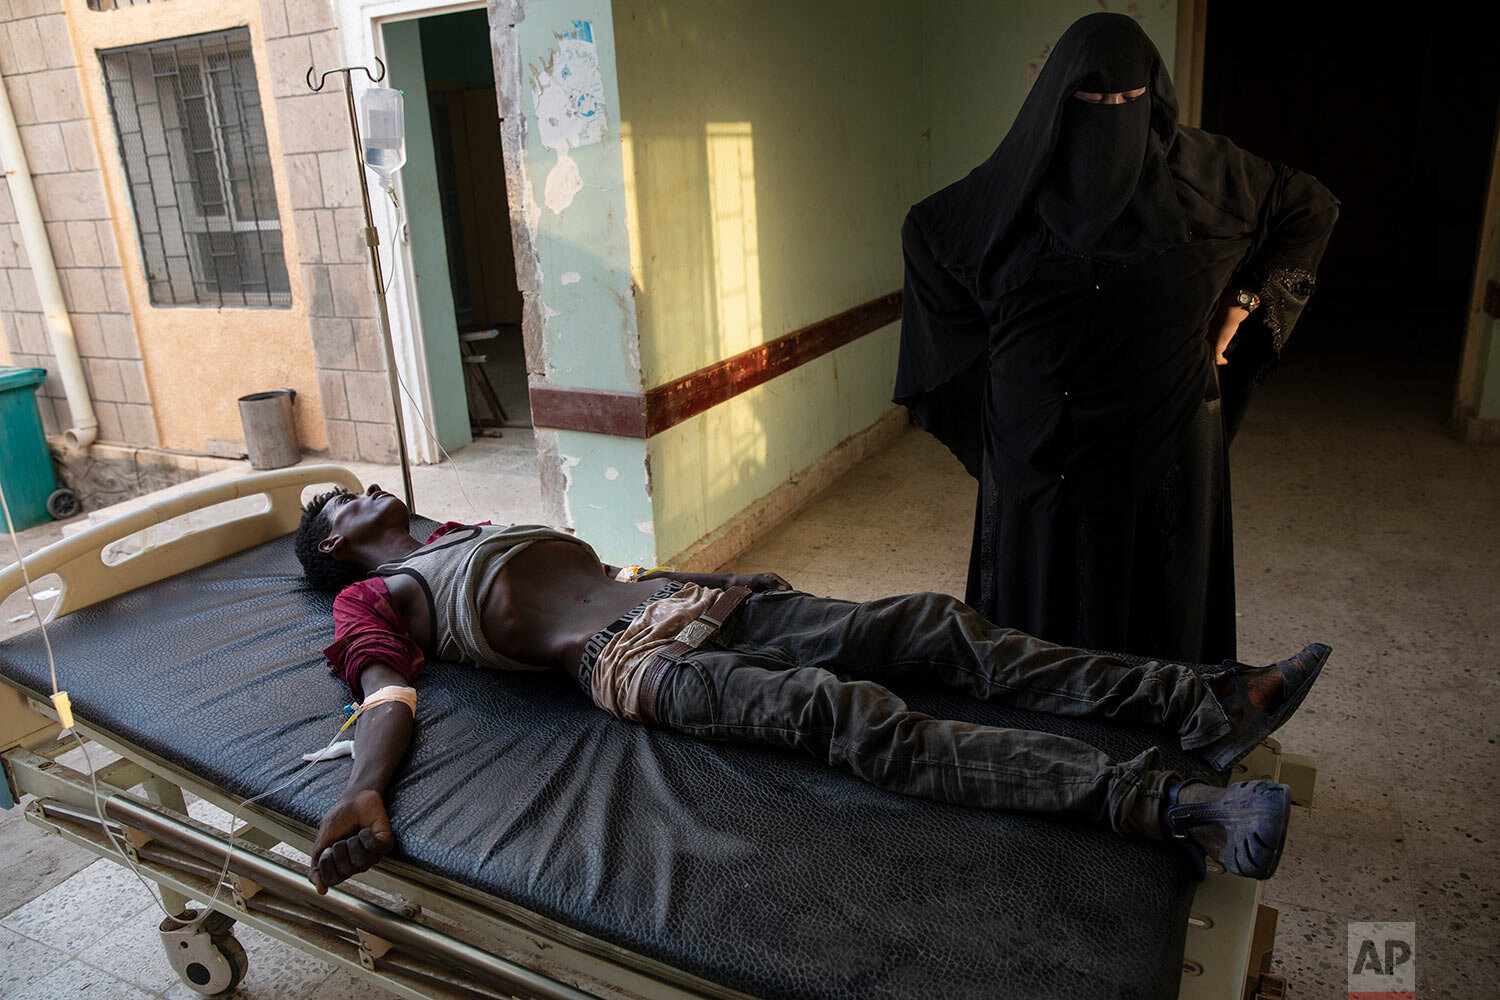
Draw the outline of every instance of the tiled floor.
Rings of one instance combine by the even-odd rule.
[[[1329,670],[1280,739],[1288,750],[1318,757],[1317,807],[1294,817],[1287,857],[1265,895],[1280,911],[1277,967],[1296,998],[1344,998],[1348,921],[1415,920],[1422,999],[1493,997],[1500,974],[1500,762],[1494,711],[1500,692],[1500,448],[1461,447],[1443,429],[1453,366],[1441,349],[1425,361],[1419,349],[1433,334],[1418,316],[1389,331],[1342,339],[1320,328],[1316,314],[1303,328],[1282,371],[1264,388],[1233,452],[1242,658],[1268,660],[1317,638],[1336,648]],[[856,599],[920,588],[962,593],[974,489],[954,460],[925,436],[912,432],[860,467],[735,561],[736,569],[775,569],[802,588]],[[166,972],[151,935],[156,913],[127,873],[101,862],[61,882],[67,864],[36,883],[29,903],[0,892],[0,994],[16,1000],[71,995],[74,989],[109,998],[193,996]],[[235,997],[323,1000],[373,992],[261,935],[245,932],[252,972]],[[476,506],[539,503],[522,483],[535,469],[508,431],[504,454],[465,450],[457,458]],[[440,468],[422,471],[423,509],[471,516]],[[33,831],[11,834],[0,821],[0,839],[7,861]]]

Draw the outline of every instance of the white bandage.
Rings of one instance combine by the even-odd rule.
[[[354,757],[354,740],[343,740],[331,744],[320,750],[302,755],[303,761],[312,762],[336,759],[345,756]]]
[[[365,698],[358,709],[361,714],[378,705],[390,702],[400,702],[406,705],[415,717],[416,693],[414,688],[408,686],[388,685],[377,690]]]

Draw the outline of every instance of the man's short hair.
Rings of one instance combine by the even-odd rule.
[[[329,535],[330,525],[324,514],[327,504],[335,497],[349,492],[341,488],[336,488],[315,497],[305,505],[295,539],[295,552],[304,570],[308,583],[316,589],[335,595],[345,587],[363,578],[367,574],[358,567],[334,558],[331,554],[320,551],[318,546]]]

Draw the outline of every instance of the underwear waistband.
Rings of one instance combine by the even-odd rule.
[[[577,679],[585,694],[592,698],[591,678],[598,657],[611,639],[623,630],[652,604],[682,590],[685,584],[679,581],[669,581],[631,610],[623,614],[613,622],[593,635],[586,643],[581,657]]]

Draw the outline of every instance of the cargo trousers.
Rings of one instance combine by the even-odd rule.
[[[1118,832],[1160,839],[1162,799],[1177,775],[1156,768],[1158,753],[1154,747],[1119,763],[1087,743],[1069,737],[934,718],[914,711],[880,681],[907,681],[943,685],[987,701],[1066,717],[1164,727],[1175,732],[1184,750],[1205,746],[1231,727],[1206,678],[1181,663],[1139,662],[1054,644],[992,623],[947,594],[923,593],[857,603],[784,590],[750,595],[706,643],[683,656],[662,678],[655,707],[657,724],[686,734],[783,748],[810,755],[893,792],[976,807],[1060,814],[1106,823]]]

